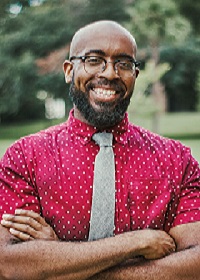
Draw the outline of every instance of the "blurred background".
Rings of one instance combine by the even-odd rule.
[[[68,57],[69,45],[74,32],[80,27],[95,20],[106,19],[115,20],[127,28],[135,36],[138,46],[137,60],[141,61],[141,72],[137,80],[136,86],[129,110],[129,117],[131,121],[162,135],[176,139],[191,147],[193,154],[200,163],[200,1],[192,0],[170,0],[166,1],[154,0],[86,0],[1,0],[0,5],[0,158],[4,153],[7,147],[20,137],[46,128],[57,123],[65,121],[72,104],[68,96],[68,87],[65,83],[62,68],[63,61]]]

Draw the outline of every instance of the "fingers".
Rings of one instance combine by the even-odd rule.
[[[176,247],[171,245],[172,244],[164,244],[166,245],[162,245],[155,247],[155,250],[150,252],[148,252],[145,254],[144,255],[145,259],[159,259],[169,255],[172,253],[174,253],[176,251]]]
[[[15,223],[19,223],[29,225],[36,230],[41,230],[42,226],[48,226],[48,225],[44,219],[37,213],[33,211],[20,209],[16,209],[15,211],[15,215],[8,214],[4,214],[3,216],[3,220],[8,221]]]
[[[158,259],[166,256],[176,251],[176,245],[173,239],[166,232],[159,230],[146,230],[148,229],[141,231],[140,234],[143,235],[143,238],[145,246],[143,247],[142,252],[141,250],[143,256],[147,259]]]
[[[21,239],[22,240],[29,240],[32,238],[30,237],[37,238],[38,238],[38,232],[30,225],[25,223],[25,221],[16,219],[16,221],[2,220],[1,223],[3,226],[10,229],[10,233],[15,236]]]
[[[174,241],[170,236],[165,233],[166,234],[165,239],[164,237],[162,241],[161,239],[161,246],[164,246],[162,247],[163,251],[163,254],[167,254],[166,255],[171,253],[175,251],[176,251],[176,245]]]
[[[30,226],[33,230],[37,230],[40,231],[42,227],[42,223],[41,225],[38,221],[31,217],[15,215],[5,214],[2,217],[3,219],[1,223],[3,225],[7,227],[12,227],[17,229],[20,230],[24,229],[26,231],[24,232],[30,233]]]
[[[33,238],[39,238],[40,231],[42,230],[42,225],[37,221],[33,218],[35,213],[34,214],[29,211],[30,216],[29,217],[27,216],[28,212],[24,212],[21,214],[25,214],[25,216],[13,215],[8,214],[4,214],[2,218],[1,224],[5,227],[10,229],[10,233],[16,237],[20,238],[22,240],[30,240]]]
[[[5,227],[9,228],[11,234],[20,239],[24,241],[35,239],[52,240],[58,240],[58,238],[54,231],[39,214],[32,211],[26,210],[18,209],[15,211],[15,215],[7,214],[2,215],[3,221],[2,219],[1,224]]]
[[[168,255],[176,251],[176,246],[174,241],[169,235],[168,237],[160,241],[160,244],[157,244],[158,255],[157,258],[160,258]],[[159,255],[160,253],[160,257]]]
[[[32,240],[34,235],[35,235],[34,232],[35,230],[29,226],[24,224],[15,223],[11,221],[7,220],[2,220],[0,224],[7,228],[8,228],[11,234],[16,237],[23,241],[25,241]]]
[[[18,238],[23,241],[27,241],[35,239],[29,235],[15,229],[11,228],[9,229],[11,230],[9,230],[12,235]]]
[[[30,218],[32,218],[40,224],[44,226],[47,226],[47,224],[45,220],[37,213],[33,211],[21,209],[16,209],[15,211],[15,215],[18,215]]]

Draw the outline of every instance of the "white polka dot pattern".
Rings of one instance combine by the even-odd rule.
[[[70,116],[67,122],[21,139],[8,149],[0,163],[0,217],[4,213],[14,213],[15,208],[31,209],[41,214],[53,228],[61,240],[79,241],[86,241],[88,237],[92,195],[94,160],[99,148],[91,139],[92,135],[96,132],[96,128],[87,125],[75,119],[71,110]],[[147,228],[163,229],[167,231],[172,227],[183,223],[192,222],[200,220],[200,171],[197,163],[192,157],[189,149],[178,142],[164,138],[129,123],[127,114],[125,119],[110,131],[114,134],[114,147],[116,170],[116,196],[115,235],[126,231]]]

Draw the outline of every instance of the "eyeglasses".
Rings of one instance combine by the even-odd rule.
[[[85,71],[89,74],[96,74],[104,72],[106,68],[107,63],[111,63],[114,65],[114,69],[116,73],[117,74],[121,77],[129,77],[134,75],[136,71],[136,66],[137,68],[140,64],[140,63],[130,58],[125,58],[127,57],[117,59],[112,62],[109,62],[104,58],[100,56],[73,56],[70,58],[70,62],[77,59],[80,59],[84,65],[84,67]]]

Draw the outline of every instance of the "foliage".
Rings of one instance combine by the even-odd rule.
[[[88,23],[99,20],[103,20],[107,19],[111,20],[115,20],[119,22],[124,22],[130,20],[130,16],[129,15],[124,8],[125,6],[125,1],[123,0],[117,0],[119,1],[113,0],[108,1],[106,0],[89,0],[87,1],[86,2],[85,8],[85,12],[82,16],[82,19],[84,23]]]
[[[6,55],[6,53],[2,60],[2,55],[0,63],[3,70],[4,69],[1,79],[2,82],[0,86],[1,91],[0,100],[0,111],[3,122],[5,119],[9,119],[10,115],[13,115],[13,119],[20,112],[26,112],[26,115],[34,117],[41,111],[34,112],[34,107],[35,98],[34,94],[36,89],[35,87],[35,83],[37,79],[36,69],[35,69],[32,56],[29,52],[25,52],[25,53],[18,57],[12,60],[8,64],[8,60]]]
[[[185,17],[189,19],[193,27],[193,31],[199,36],[200,30],[200,1],[192,0],[176,0],[177,3],[179,7],[180,11]]]
[[[162,80],[165,84],[166,89],[168,93],[168,109],[171,111],[195,111],[198,109],[199,91],[197,83],[198,81],[198,75],[200,67],[200,44],[198,42],[191,44],[186,44],[183,46],[172,48],[167,48],[162,51],[161,56],[161,61],[166,61],[171,65],[170,69],[164,76]]]
[[[46,56],[54,50],[64,46],[70,42],[75,31],[81,26],[97,19],[105,18],[119,21],[127,19],[127,14],[122,7],[124,7],[124,0],[116,1],[87,1],[83,2],[79,0],[74,1],[70,0],[47,0],[42,4],[36,7],[30,7],[31,1],[25,0],[18,1],[12,0],[3,0],[0,4],[2,15],[0,22],[0,39],[2,43],[0,46],[0,67],[4,70],[0,77],[0,117],[1,121],[23,119],[32,119],[44,116],[44,105],[41,101],[37,99],[37,92],[41,90],[47,91],[49,95],[56,97],[61,97],[66,100],[67,110],[72,106],[67,93],[68,87],[66,86],[61,67],[59,72],[46,73],[45,75],[39,75],[35,62],[39,58]],[[22,7],[21,13],[14,15],[9,14],[9,6],[16,3]]]
[[[196,88],[198,95],[198,101],[197,110],[200,111],[200,71],[198,68],[197,77]]]
[[[44,116],[44,103],[37,98],[37,92],[43,90],[53,97],[61,97],[66,100],[67,110],[72,106],[67,93],[68,89],[63,78],[62,70],[51,72],[41,75],[35,62],[40,58],[44,58],[57,49],[64,46],[70,42],[75,31],[80,27],[90,22],[101,19],[109,19],[117,21],[127,25],[128,29],[136,36],[140,49],[142,46],[146,54],[150,53],[155,56],[155,50],[160,51],[161,47],[171,45],[168,51],[172,55],[167,55],[163,61],[172,60],[172,56],[175,55],[179,58],[171,46],[181,49],[187,40],[194,34],[198,37],[199,19],[199,1],[193,0],[170,0],[163,2],[159,0],[120,0],[116,1],[96,0],[88,0],[86,1],[75,0],[1,0],[0,5],[0,66],[3,70],[0,74],[0,121],[11,121],[21,119],[36,119]],[[166,84],[167,93],[170,97],[171,91],[176,92],[177,97],[181,87],[185,97],[188,88],[193,89],[189,84],[183,73],[183,60],[180,56],[180,68],[176,67],[176,72],[170,72],[166,74],[163,80]],[[16,4],[21,8],[17,14],[10,14],[10,4]],[[181,79],[181,83],[173,82],[173,88],[169,83],[171,79],[167,79],[174,73],[177,81]],[[193,77],[189,78],[197,89],[197,75],[192,69]],[[197,100],[197,93],[191,93],[193,105]],[[195,47],[191,47],[189,53],[192,53],[197,46],[192,39],[191,42]],[[199,72],[197,64],[194,71]],[[194,60],[189,57],[187,63]],[[180,16],[179,9],[184,17]],[[174,67],[169,71],[175,71]],[[185,98],[184,102],[189,103]],[[192,104],[191,108],[196,109]],[[38,6],[33,5],[38,2]],[[175,61],[179,64],[179,59]]]
[[[141,70],[139,75],[136,81],[133,97],[132,96],[133,102],[130,104],[129,111],[132,114],[136,114],[137,116],[144,115],[151,117],[156,112],[160,112],[163,110],[162,109],[159,103],[155,104],[155,103],[152,97],[148,92],[148,88],[150,88],[153,83],[159,81],[164,74],[169,70],[169,65],[166,63],[160,64],[154,70],[154,62],[150,59],[146,64],[145,70]]]
[[[168,98],[168,110],[173,111],[192,111],[197,110],[198,96],[196,88],[197,76],[199,65],[198,59],[194,59],[199,56],[199,52],[194,50],[198,47],[194,40],[191,39],[192,27],[188,20],[181,15],[178,11],[182,4],[181,0],[179,2],[179,7],[175,1],[171,0],[164,2],[157,0],[146,1],[144,0],[137,0],[131,11],[132,19],[129,25],[133,33],[138,39],[139,45],[145,47],[146,57],[147,60],[148,55],[155,61],[155,70],[158,63],[164,61],[170,64],[171,68],[165,75],[162,80],[165,86]],[[152,95],[154,95],[157,103],[158,92],[155,91],[157,87],[153,85],[152,88]],[[186,48],[185,46],[188,39],[191,45]],[[194,67],[188,67],[188,65],[194,65]],[[162,53],[162,56],[160,60],[160,53]]]
[[[65,24],[58,19],[58,13],[54,19],[52,9],[49,5],[46,5],[35,8],[26,8],[17,16],[10,16],[9,14],[0,20],[1,28],[0,38],[2,42],[0,49],[0,67],[4,70],[0,77],[0,116],[2,121],[6,120],[25,119],[29,118],[31,119],[44,117],[44,105],[36,97],[37,92],[39,89],[39,79],[38,70],[35,64],[35,59],[49,52],[49,51],[63,43],[64,39],[69,38],[70,35],[68,29],[64,34],[62,25]],[[54,27],[58,29],[62,27],[62,32],[58,34],[52,31]],[[60,7],[57,11],[57,13],[61,11]],[[49,18],[48,22],[44,19]]]
[[[190,32],[190,26],[188,21],[181,17],[178,11],[175,1],[171,0],[166,1],[154,0],[149,1],[141,0],[136,0],[134,6],[129,11],[131,16],[131,20],[128,24],[129,28],[136,37],[139,44],[141,47],[142,45],[146,48],[153,46],[162,44],[166,42],[169,43],[180,41],[183,41]]]

